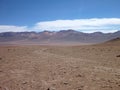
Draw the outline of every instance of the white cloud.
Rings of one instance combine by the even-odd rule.
[[[63,30],[72,29],[81,31],[82,30],[87,30],[88,32],[93,30],[98,31],[102,31],[100,30],[104,31],[107,30],[109,32],[108,30],[111,30],[113,32],[115,30],[119,29],[120,25],[120,18],[92,18],[90,19],[83,19],[67,20],[63,20],[47,21],[39,22],[35,25],[34,29],[39,30],[45,30],[54,31]]]
[[[97,32],[110,33],[117,32],[119,30],[109,30],[111,29],[108,30],[104,29],[106,30],[101,29],[103,30],[97,29],[99,30],[96,29],[94,30],[81,30],[81,32],[90,33]]]
[[[27,27],[29,26],[23,26],[7,25],[0,25],[0,32],[17,32],[32,31],[37,31],[37,32],[45,30],[52,31],[66,30],[71,29],[84,32],[88,33],[100,31],[105,33],[112,32],[117,32],[115,31],[120,30],[120,18],[93,18],[89,19],[82,19],[66,20],[61,20],[49,21],[45,21],[36,23],[33,27],[29,28]]]
[[[0,25],[0,32],[21,32],[28,31],[27,26],[20,26],[8,25]]]

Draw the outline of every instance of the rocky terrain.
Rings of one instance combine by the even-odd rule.
[[[54,46],[43,45],[39,46],[35,45],[28,45],[6,46],[0,46],[0,90],[120,90],[120,39],[116,39],[105,43],[96,45],[90,45],[62,46],[58,46],[54,45]]]

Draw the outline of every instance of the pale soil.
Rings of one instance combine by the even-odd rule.
[[[118,45],[95,45],[93,46],[0,46],[0,90],[120,90],[120,57],[117,55],[120,55],[120,46]]]

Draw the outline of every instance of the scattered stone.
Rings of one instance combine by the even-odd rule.
[[[118,57],[120,57],[120,55],[115,56]]]
[[[50,90],[54,90],[56,89],[52,87],[50,88],[48,89]]]
[[[110,85],[103,85],[102,88],[112,88],[112,86]]]
[[[46,89],[49,90],[50,90],[50,88]]]
[[[10,49],[7,50],[10,51]]]
[[[27,84],[27,82],[23,82],[22,84]]]
[[[0,59],[1,60],[2,60],[1,56]]]
[[[62,83],[65,85],[68,85],[68,83],[66,82]]]
[[[62,73],[67,73],[65,71]]]
[[[81,77],[83,76],[79,74],[77,75],[75,76],[77,77]]]
[[[81,90],[83,89],[79,89],[77,90]]]
[[[120,75],[119,74],[117,75],[118,74],[114,75],[119,79],[120,79]]]
[[[9,88],[5,87],[4,90],[9,90]]]
[[[79,86],[77,90],[83,90],[83,87],[85,86],[80,86],[80,88]]]

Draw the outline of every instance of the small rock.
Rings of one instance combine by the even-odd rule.
[[[68,85],[68,83],[66,82],[62,83],[65,85]]]
[[[50,88],[46,89],[49,90],[50,90]]]
[[[115,56],[118,57],[120,57],[120,55]]]
[[[0,59],[1,60],[2,60],[1,56]]]
[[[51,87],[51,88],[46,89],[48,90],[55,90],[55,88]]]
[[[4,90],[9,90],[9,88],[5,87]]]
[[[23,82],[22,84],[27,84],[27,82]]]
[[[77,77],[81,77],[83,76],[79,74],[77,75],[75,76]]]
[[[10,51],[10,49],[7,50]]]
[[[81,90],[83,89],[79,89],[77,90]]]

